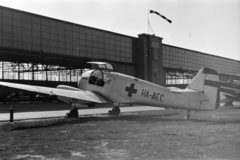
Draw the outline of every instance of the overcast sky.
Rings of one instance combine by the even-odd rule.
[[[240,0],[0,0],[0,5],[50,17],[79,24],[101,29],[135,37],[142,33],[148,33],[148,16],[155,35],[163,38],[163,43],[175,46],[189,49],[232,59],[240,60]],[[158,12],[172,20],[171,24],[155,14],[147,14],[150,9]]]

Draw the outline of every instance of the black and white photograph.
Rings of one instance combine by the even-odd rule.
[[[240,0],[0,0],[0,160],[240,160]]]

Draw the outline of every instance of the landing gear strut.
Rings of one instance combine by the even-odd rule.
[[[189,120],[191,115],[190,109],[189,111],[188,109],[187,116],[188,121]]]
[[[109,110],[108,113],[110,115],[119,115],[121,111],[120,110],[119,105],[121,104],[116,105],[118,106],[113,105],[115,106],[111,109],[113,110]]]

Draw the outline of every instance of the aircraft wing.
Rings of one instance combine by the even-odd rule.
[[[86,101],[100,103],[109,103],[110,101],[106,98],[96,93],[90,91],[76,90],[68,90],[59,88],[55,88],[38,86],[21,84],[5,82],[0,82],[0,85],[15,88],[35,92],[47,94],[60,96],[72,98]]]
[[[240,102],[240,96],[236,95],[234,95],[227,93],[223,92],[222,94],[225,98],[225,100],[231,100]]]

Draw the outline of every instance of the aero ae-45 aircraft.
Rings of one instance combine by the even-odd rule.
[[[147,105],[166,108],[179,109],[184,109],[188,111],[187,119],[190,119],[190,111],[201,111],[217,109],[219,106],[219,77],[217,72],[208,68],[202,68],[191,82],[186,89],[170,89],[135,77],[115,72],[111,64],[103,62],[87,62],[89,63],[98,65],[98,69],[85,71],[78,81],[78,88],[62,85],[57,86],[57,88],[44,87],[20,84],[3,82],[0,82],[0,85],[41,93],[57,95],[59,99],[63,101],[79,108],[84,104],[103,103],[113,103],[114,107],[110,113],[114,115],[119,115],[120,113],[119,104],[130,104]]]

